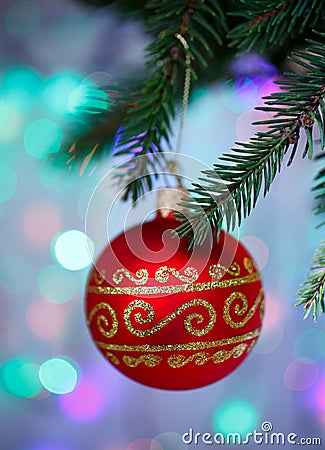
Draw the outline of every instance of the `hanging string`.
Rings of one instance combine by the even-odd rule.
[[[179,34],[175,34],[176,38],[179,39],[183,46],[186,54],[185,61],[186,66],[183,92],[182,107],[181,111],[180,124],[178,135],[177,143],[175,148],[175,152],[179,154],[182,139],[183,135],[185,118],[188,106],[189,100],[190,89],[191,81],[191,56],[189,52],[189,46],[186,41],[184,37]]]
[[[181,144],[183,136],[185,119],[188,106],[189,100],[191,81],[191,56],[189,52],[189,46],[186,41],[184,37],[179,34],[175,34],[175,36],[182,44],[185,50],[185,64],[186,66],[185,71],[185,75],[183,91],[182,105],[180,118],[180,122],[177,140],[176,146],[173,152],[177,154],[180,152]],[[167,167],[169,172],[176,177],[179,187],[183,186],[182,185],[181,177],[179,176],[179,172],[176,160],[172,159],[167,162]]]

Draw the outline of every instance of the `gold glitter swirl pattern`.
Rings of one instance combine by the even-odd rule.
[[[220,264],[215,264],[210,266],[209,269],[209,275],[213,278],[221,278],[226,273],[227,273],[232,276],[237,277],[240,275],[240,271],[241,271],[240,267],[238,263],[235,262],[231,264],[229,268],[226,267]]]
[[[263,299],[263,291],[261,288],[254,303],[254,304],[248,312],[249,305],[246,297],[243,293],[239,292],[234,292],[226,299],[224,309],[223,316],[226,323],[233,328],[239,328],[244,326],[251,318],[255,312],[260,303]],[[231,316],[230,309],[234,303],[233,310],[237,317],[246,314],[246,316],[240,321],[235,321]],[[242,303],[241,306],[238,301]]]
[[[144,363],[145,366],[150,367],[154,367],[158,365],[162,360],[162,357],[158,355],[150,354],[144,354],[137,358],[131,356],[125,355],[122,357],[124,363],[128,366],[133,368],[138,366],[140,363]]]
[[[260,321],[263,322],[265,311],[265,303],[264,298],[262,302],[261,302],[259,314],[260,314]]]
[[[98,285],[102,285],[105,280],[106,276],[106,270],[104,269],[102,269],[99,273],[96,269],[93,274],[93,279],[97,286]]]
[[[200,329],[194,328],[193,322],[196,321],[196,325],[200,324],[204,321],[204,317],[198,313],[192,313],[184,319],[184,326],[187,332],[196,336],[203,336],[210,332],[216,321],[216,313],[211,304],[204,300],[199,299],[195,299],[186,303],[185,303],[163,319],[163,320],[157,323],[150,329],[144,330],[135,329],[131,322],[131,315],[135,309],[141,308],[147,314],[144,316],[139,312],[135,313],[134,318],[135,321],[140,324],[149,324],[154,320],[155,314],[153,307],[148,303],[141,300],[136,300],[130,303],[124,312],[124,320],[126,328],[133,334],[139,337],[147,337],[159,331],[171,322],[178,316],[192,306],[202,306],[209,312],[209,320],[207,325]]]
[[[110,318],[107,318],[105,314],[100,314],[97,318],[97,323],[99,330],[103,336],[107,338],[111,338],[117,333],[118,329],[118,320],[117,315],[115,311],[109,304],[102,302],[94,307],[89,314],[88,319],[88,324],[90,325],[98,311],[102,310],[106,310],[110,313]],[[111,330],[106,330],[109,329]]]
[[[179,344],[158,344],[154,345],[146,344],[138,345],[118,344],[96,341],[97,346],[102,349],[109,351],[132,352],[158,352],[169,351],[173,352],[178,351],[193,351],[219,347],[244,342],[250,340],[255,339],[259,336],[261,329],[259,328],[241,335],[214,341],[194,342]]]
[[[211,359],[215,364],[222,363],[232,357],[235,358],[239,358],[246,350],[249,344],[242,343],[230,350],[220,350],[211,355],[206,352],[200,352],[187,357],[183,355],[172,355],[168,357],[167,361],[169,365],[173,368],[179,368],[193,361],[196,365],[202,365],[206,363]]]
[[[117,284],[121,283],[125,277],[136,284],[137,285],[145,285],[148,280],[148,271],[145,269],[141,269],[137,270],[135,278],[127,269],[123,268],[120,269],[119,269],[114,273],[112,277],[113,281]]]
[[[172,294],[186,292],[197,292],[206,291],[238,286],[254,282],[260,279],[259,272],[254,273],[244,277],[225,280],[205,282],[181,285],[153,286],[123,287],[97,286],[88,286],[88,292],[104,295],[117,295],[121,294],[134,295],[145,295],[168,294]]]
[[[253,262],[250,258],[245,257],[243,261],[244,267],[246,269],[249,274],[253,273],[255,269],[255,266]]]
[[[119,365],[120,363],[120,361],[117,356],[116,356],[110,352],[107,352],[106,354],[106,358],[111,362],[116,365]]]
[[[251,352],[251,351],[254,347],[256,343],[256,340],[257,339],[253,340],[248,344],[247,349],[247,353]]]
[[[178,270],[166,266],[162,266],[157,269],[155,273],[155,280],[161,283],[166,283],[169,279],[169,274],[171,274],[176,278],[186,283],[192,283],[194,282],[198,279],[199,275],[197,270],[193,267],[187,267],[184,271],[185,275],[181,275]]]

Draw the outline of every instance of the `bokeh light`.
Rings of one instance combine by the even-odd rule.
[[[251,78],[244,78],[246,79],[241,79],[235,82],[233,80],[229,80],[222,85],[221,93],[221,97],[224,104],[227,108],[236,113],[241,113],[247,110],[251,109],[255,107],[259,99],[258,87]]]
[[[325,377],[323,377],[323,378],[319,380],[316,386],[314,397],[314,403],[318,410],[323,413],[325,414]]]
[[[94,252],[94,246],[93,241],[80,230],[68,230],[55,237],[51,247],[52,247],[55,258],[60,265],[66,269],[73,271],[82,269],[88,266],[92,263],[92,259]]]
[[[95,84],[91,83],[82,84],[73,90],[70,95],[67,103],[68,111],[72,113],[82,113],[99,114],[109,109],[110,105],[110,98],[107,92],[106,92],[99,86]]]
[[[41,293],[45,299],[54,303],[64,303],[72,299],[76,293],[77,287],[77,280],[74,274],[54,265],[45,267],[40,273],[39,278],[39,288]]]
[[[256,345],[253,349],[253,353],[261,353],[263,354],[270,353],[277,349],[283,340],[284,332],[283,322],[285,318],[287,310],[286,309],[286,305],[283,300],[274,295],[267,290],[265,302],[265,313],[261,333]]]
[[[138,439],[134,441],[133,441],[127,446],[127,450],[164,450],[164,449],[159,443],[154,440],[153,440],[146,438],[141,438],[143,439]],[[173,450],[172,446],[169,450]]]
[[[65,323],[65,315],[61,305],[56,304],[45,301],[40,301],[30,304],[26,312],[26,317],[27,323],[31,331],[36,335],[44,339],[52,339],[58,336],[62,333]]]
[[[218,100],[217,94],[206,89],[200,88],[195,91],[191,100],[191,108],[190,108],[187,116],[187,120],[192,129],[194,126],[194,129],[205,129],[208,127],[213,127],[218,119],[221,111],[220,104]]]
[[[23,225],[24,233],[33,247],[42,247],[49,244],[53,238],[59,231],[61,228],[61,214],[58,207],[48,202],[40,200],[36,202],[28,204],[23,217]]]
[[[38,374],[39,368],[36,364],[24,359],[14,359],[7,362],[2,368],[2,380],[7,391],[16,396],[21,397],[35,397],[41,392],[42,388]]]
[[[21,67],[11,67],[4,75],[0,89],[1,96],[10,106],[15,108],[22,113],[26,113],[38,100],[40,91],[43,86],[43,82],[39,74],[32,67],[19,66]]]
[[[19,1],[14,3],[9,9],[6,15],[5,20],[5,27],[8,33],[12,35],[22,35],[29,34],[40,22],[41,16],[41,12],[39,6],[33,1],[29,1]]]
[[[213,417],[213,422],[214,430],[225,435],[229,433],[238,433],[243,436],[255,429],[258,423],[258,415],[256,410],[250,402],[239,398],[226,401],[221,407],[217,409]]]
[[[44,100],[48,109],[52,112],[60,114],[69,112],[68,104],[71,93],[80,85],[81,79],[77,75],[65,73],[57,74],[53,77],[48,80],[45,87],[43,94]]]
[[[325,355],[325,333],[321,329],[313,328],[309,328],[301,333],[297,338],[294,345],[294,353],[297,358],[302,357],[306,357],[316,362],[322,359]]]
[[[72,392],[59,397],[60,406],[65,414],[76,421],[85,422],[90,422],[96,420],[104,412],[105,404],[102,393],[99,387],[94,383],[83,379]]]
[[[161,445],[162,450],[186,450],[189,448],[188,445],[183,442],[181,434],[174,432],[165,432],[156,436],[152,442],[151,447],[150,445],[150,450],[156,450],[157,443]]]
[[[0,202],[4,202],[11,198],[15,193],[17,185],[17,177],[15,172],[8,166],[7,165],[0,162]]]
[[[0,100],[0,141],[5,143],[15,138],[19,134],[22,119],[19,113],[13,106],[8,103],[8,101]]]
[[[52,393],[57,394],[66,394],[72,392],[75,388],[78,380],[78,376],[77,371],[68,361],[62,358],[52,358],[43,363],[40,367],[39,372],[39,377],[45,389]]]
[[[25,148],[28,153],[33,157],[37,159],[43,159],[47,157],[53,153],[57,153],[60,147],[62,138],[62,132],[60,128],[52,121],[46,118],[41,118],[32,122],[27,128],[25,132],[24,141]]]
[[[241,243],[245,246],[252,256],[257,265],[258,269],[261,270],[264,268],[267,263],[269,256],[269,250],[267,245],[261,239],[256,236],[245,236],[241,238]]]
[[[259,105],[264,105],[266,100],[264,97],[270,96],[272,93],[279,92],[280,88],[280,86],[276,84],[275,83],[275,82],[280,80],[280,77],[274,76],[269,78],[260,86],[259,85],[260,98],[258,104]],[[263,115],[267,118],[268,113],[263,112]]]
[[[251,53],[245,53],[244,55],[240,55],[233,60],[231,64],[231,70],[235,78],[243,78],[251,76],[258,77],[262,80],[268,77],[272,76],[276,74],[278,70],[273,64],[268,61],[264,55]]]
[[[284,382],[287,388],[293,391],[301,391],[305,390],[309,388],[317,381],[319,373],[319,369],[317,364],[307,358],[298,358],[290,363],[286,369],[284,373]]]

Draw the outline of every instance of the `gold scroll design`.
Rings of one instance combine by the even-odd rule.
[[[199,275],[198,270],[193,267],[187,267],[184,271],[184,275],[181,275],[179,271],[175,268],[170,267],[166,266],[162,266],[157,269],[155,273],[155,280],[159,282],[160,283],[164,283],[168,282],[171,273],[175,278],[176,278],[186,283],[193,283],[198,279]]]
[[[149,275],[147,269],[141,269],[137,270],[134,277],[132,273],[126,269],[124,268],[120,268],[113,274],[112,279],[114,283],[119,284],[123,281],[123,279],[127,278],[132,282],[137,285],[143,285],[147,283]]]
[[[139,337],[146,337],[156,333],[173,321],[174,319],[185,311],[194,306],[201,306],[207,310],[209,314],[208,324],[201,329],[195,328],[193,322],[196,321],[196,325],[199,325],[203,323],[204,319],[203,315],[197,312],[188,315],[184,320],[184,326],[187,332],[195,336],[202,336],[208,334],[214,326],[216,321],[216,311],[210,303],[201,299],[194,299],[182,305],[151,328],[144,330],[134,328],[131,322],[131,316],[134,311],[139,308],[144,311],[145,315],[138,311],[134,315],[134,321],[140,324],[148,324],[152,323],[155,317],[155,312],[152,306],[148,303],[141,300],[136,300],[130,303],[124,312],[124,320],[126,328],[133,334]]]
[[[88,324],[90,325],[99,311],[104,311],[109,313],[109,318],[103,312],[97,316],[97,325],[100,332],[103,336],[107,338],[111,338],[117,333],[118,329],[118,320],[117,315],[114,309],[108,303],[102,302],[97,305],[93,308],[89,314],[88,319]]]
[[[103,350],[118,352],[139,352],[143,353],[148,352],[152,353],[186,351],[195,351],[200,350],[213,349],[229,345],[232,345],[248,341],[255,340],[259,337],[261,329],[257,328],[242,335],[238,335],[213,341],[200,341],[196,340],[191,342],[172,344],[145,344],[135,345],[111,343],[98,341],[95,341],[98,347]]]
[[[200,366],[205,364],[211,360],[214,364],[219,364],[224,362],[231,358],[237,359],[242,356],[245,352],[248,353],[252,349],[256,342],[256,338],[254,340],[248,343],[240,343],[231,349],[229,350],[219,350],[211,354],[207,352],[198,352],[186,357],[186,356],[178,354],[173,354],[167,358],[167,362],[170,367],[175,369],[180,368],[192,362],[196,365]],[[126,355],[123,356],[123,362],[128,366],[133,368],[142,363],[146,366],[152,368],[158,366],[163,359],[161,356],[151,353],[147,354],[144,354],[138,357]]]
[[[230,275],[234,277],[238,277],[239,276],[241,271],[240,267],[238,263],[234,262],[228,268],[218,263],[219,264],[214,264],[209,267],[209,275],[213,278],[218,278],[218,279],[222,277],[227,273]]]
[[[244,326],[251,318],[264,298],[263,290],[261,288],[258,294],[252,307],[249,309],[248,301],[246,296],[240,292],[234,292],[226,299],[224,308],[223,317],[225,321],[230,327],[235,328],[240,328]],[[239,318],[245,314],[247,314],[241,320],[237,321],[234,320],[231,313],[231,307],[235,315]]]
[[[108,360],[112,363],[116,365],[119,365],[120,363],[120,361],[118,357],[112,353],[110,352],[106,352],[106,355],[105,355]]]
[[[187,357],[183,355],[172,355],[168,357],[167,361],[170,367],[174,368],[178,368],[182,367],[191,362],[193,362],[198,366],[206,364],[210,360],[216,364],[222,363],[231,358],[238,358],[242,356],[248,348],[249,344],[245,343],[241,343],[229,350],[219,350],[212,354],[205,352],[199,352],[191,355]]]
[[[93,276],[93,280],[95,281],[96,285],[101,286],[104,282],[106,278],[106,271],[107,270],[103,269],[98,272],[97,270],[94,271]]]
[[[249,274],[251,274],[256,270],[257,270],[255,265],[253,261],[249,258],[245,257],[243,261],[244,267]]]
[[[92,286],[88,286],[88,292],[103,295],[131,295],[135,296],[140,295],[173,294],[185,292],[196,292],[207,291],[232,287],[239,286],[261,280],[258,271],[248,275],[248,276],[229,279],[224,279],[217,281],[202,282],[189,284],[175,285],[140,286],[130,287]]]
[[[126,355],[123,356],[123,362],[128,366],[134,368],[138,366],[139,364],[143,363],[146,367],[150,367],[151,368],[156,366],[162,361],[162,357],[158,355],[150,354],[144,354],[137,358],[132,356]]]

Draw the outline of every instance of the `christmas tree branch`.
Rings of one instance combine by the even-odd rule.
[[[222,43],[222,35],[226,32],[225,17],[218,1],[212,0],[203,2],[195,0],[181,0],[165,1],[152,0],[146,5],[152,12],[147,24],[147,30],[158,37],[147,47],[148,60],[147,64],[149,71],[148,77],[132,95],[133,106],[128,108],[123,130],[119,140],[118,156],[128,155],[129,159],[120,167],[117,175],[118,183],[125,188],[124,198],[131,196],[134,202],[144,192],[151,189],[153,178],[157,176],[156,155],[161,152],[164,144],[169,145],[171,133],[171,119],[175,117],[175,111],[184,78],[185,64],[187,54],[182,43],[175,35],[179,34],[187,42],[190,47],[189,53],[193,62],[191,69],[193,77],[196,77],[196,68],[208,68],[208,60],[213,57],[214,48]],[[214,43],[212,47],[209,43],[209,39]],[[142,175],[135,178],[135,174]],[[142,158],[133,158],[140,155]]]
[[[308,69],[308,74],[287,74],[287,79],[278,83],[281,90],[266,98],[265,105],[256,109],[275,114],[274,118],[257,122],[256,125],[268,126],[266,131],[257,133],[248,143],[238,143],[238,147],[232,149],[233,153],[227,154],[220,158],[224,163],[215,164],[214,169],[203,172],[204,177],[200,179],[201,184],[194,184],[192,190],[193,196],[183,201],[183,205],[192,211],[178,230],[181,236],[188,236],[196,232],[195,241],[205,239],[210,224],[219,233],[225,218],[228,229],[234,229],[237,222],[240,224],[242,217],[247,217],[255,205],[264,185],[263,194],[266,195],[276,175],[280,171],[285,155],[291,150],[286,165],[291,164],[295,156],[303,133],[307,139],[302,156],[312,158],[313,154],[313,129],[316,123],[322,136],[325,132],[324,122],[325,72],[325,52],[320,42],[309,41],[310,46],[306,53],[297,53],[291,59]],[[321,146],[324,148],[324,138]]]
[[[119,127],[125,116],[126,108],[129,102],[126,89],[123,90],[112,83],[110,86],[100,86],[93,83],[89,83],[80,86],[78,95],[80,104],[75,105],[73,112],[70,117],[71,123],[65,135],[59,152],[53,155],[54,163],[67,166],[71,170],[78,169],[81,176],[85,173],[90,175],[98,164],[100,158],[110,151],[110,146]]]
[[[246,52],[252,50],[262,52],[267,51],[271,48],[279,47],[287,45],[288,41],[293,41],[304,33],[305,29],[312,29],[324,13],[324,2],[321,0],[308,0],[300,1],[294,0],[270,1],[248,0],[241,0],[243,6],[241,10],[232,14],[244,18],[244,21],[232,29],[228,36],[231,41],[230,46],[235,48],[240,52]]]
[[[325,313],[324,295],[325,285],[325,241],[323,241],[315,253],[311,265],[306,281],[303,283],[302,287],[298,292],[300,299],[296,304],[296,306],[303,305],[306,311],[304,317],[305,320],[313,310],[313,319],[316,322],[319,316]]]
[[[212,226],[218,236],[224,221],[228,229],[234,229],[237,222],[240,224],[242,217],[246,217],[255,205],[263,187],[264,197],[268,191],[276,175],[280,170],[286,154],[287,156],[287,166],[291,164],[296,154],[302,135],[305,135],[305,144],[302,157],[312,158],[314,149],[313,130],[317,125],[321,137],[320,141],[322,151],[325,147],[325,52],[323,43],[325,35],[317,32],[320,41],[308,40],[309,47],[303,52],[294,53],[291,59],[309,72],[305,74],[289,73],[284,81],[278,82],[281,90],[265,98],[265,105],[256,109],[275,114],[274,118],[254,123],[268,127],[267,131],[256,133],[248,143],[238,143],[239,148],[234,148],[232,153],[224,155],[219,159],[227,163],[215,164],[214,169],[203,172],[202,184],[194,184],[192,191],[193,196],[183,200],[182,205],[189,209],[189,213],[176,215],[182,223],[177,230],[181,237],[192,236],[192,244],[205,240]],[[299,291],[300,300],[297,304],[306,304],[306,317],[313,307],[314,321],[320,313],[324,312],[325,244],[320,247],[314,259],[304,288]],[[316,214],[324,213],[325,209],[325,172],[323,168],[317,176],[318,183],[314,189],[318,192]]]
[[[316,205],[314,211],[316,216],[323,215],[325,212],[325,169],[323,166],[317,174],[315,178],[316,184],[312,190],[316,192],[315,201],[316,199]],[[321,133],[321,145],[323,149],[324,147],[325,138],[324,133]],[[324,154],[320,154],[314,159],[319,159],[324,160]],[[322,117],[325,118],[325,108],[323,103],[323,108]],[[319,227],[323,226],[325,223],[323,220],[318,226]]]

